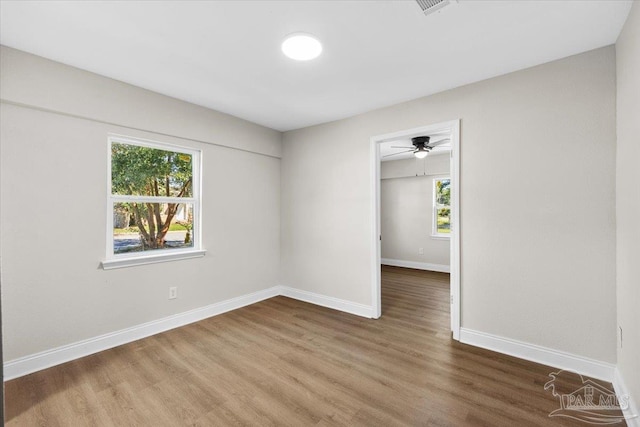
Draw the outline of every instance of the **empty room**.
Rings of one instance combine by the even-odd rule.
[[[640,1],[622,0],[135,1],[0,1],[0,279],[2,404],[0,416],[7,426],[531,426],[640,425]]]

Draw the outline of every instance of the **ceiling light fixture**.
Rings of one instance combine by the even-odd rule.
[[[423,146],[419,146],[414,152],[414,156],[419,159],[423,159],[426,158],[429,152],[430,151]]]
[[[305,61],[313,59],[319,56],[322,51],[322,45],[318,39],[311,34],[303,33],[295,33],[287,36],[281,46],[283,53],[290,58],[299,61]]]
[[[413,149],[406,146],[392,146],[389,148],[397,148],[406,149],[406,150],[385,155],[384,158],[398,155],[402,155],[406,153],[411,153],[418,159],[422,159],[426,158],[430,151],[435,148],[450,142],[450,137],[447,135],[436,135],[435,138],[440,138],[433,141],[431,136],[419,136],[411,138]]]

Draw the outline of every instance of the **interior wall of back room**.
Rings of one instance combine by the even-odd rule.
[[[450,166],[449,152],[440,154],[431,154],[423,160],[409,159],[382,162],[380,171],[381,179],[380,196],[381,232],[382,236],[381,251],[383,262],[404,261],[423,263],[446,267],[450,265],[450,244],[447,238],[436,238],[432,237],[433,211],[433,187],[434,179],[449,176]]]

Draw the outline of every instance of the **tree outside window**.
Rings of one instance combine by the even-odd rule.
[[[434,220],[433,225],[433,234],[436,236],[449,237],[451,230],[451,209],[450,205],[451,191],[451,182],[450,177],[434,179],[434,190],[433,216]]]

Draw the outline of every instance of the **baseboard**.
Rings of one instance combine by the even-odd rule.
[[[556,368],[570,370],[580,374],[613,383],[614,377],[615,365],[540,346],[468,329],[460,328],[460,342],[509,355]]]
[[[4,380],[9,380],[140,339],[233,310],[279,295],[368,318],[373,318],[373,307],[285,286],[276,286],[271,288],[231,299],[157,320],[74,343],[9,361],[4,364]],[[460,329],[460,342],[561,369],[569,369],[582,374],[614,383],[617,393],[625,395],[626,387],[614,365],[527,343],[464,328]],[[637,408],[630,402],[629,414],[638,414]]]
[[[279,287],[281,291],[280,295],[321,306],[345,312],[363,317],[373,318],[373,307],[345,300],[327,296],[315,293],[284,286]]]
[[[616,368],[614,374],[613,384],[615,392],[618,397],[623,396],[628,396],[628,406],[622,410],[628,427],[640,427],[640,409],[633,398],[636,396],[631,396],[620,372],[618,368]]]
[[[408,268],[431,271],[439,272],[450,273],[450,266],[448,265],[427,263],[411,261],[393,259],[381,258],[381,264],[385,265]]]
[[[329,308],[368,318],[373,318],[373,307],[283,286],[275,286],[271,288],[174,315],[121,330],[88,339],[9,361],[4,363],[4,380],[6,381],[73,360],[182,326],[281,295]]]
[[[280,287],[276,286],[271,288],[206,306],[135,326],[38,353],[30,355],[4,363],[4,380],[6,381],[108,349],[172,329],[195,322],[252,304],[276,296],[280,295]]]

